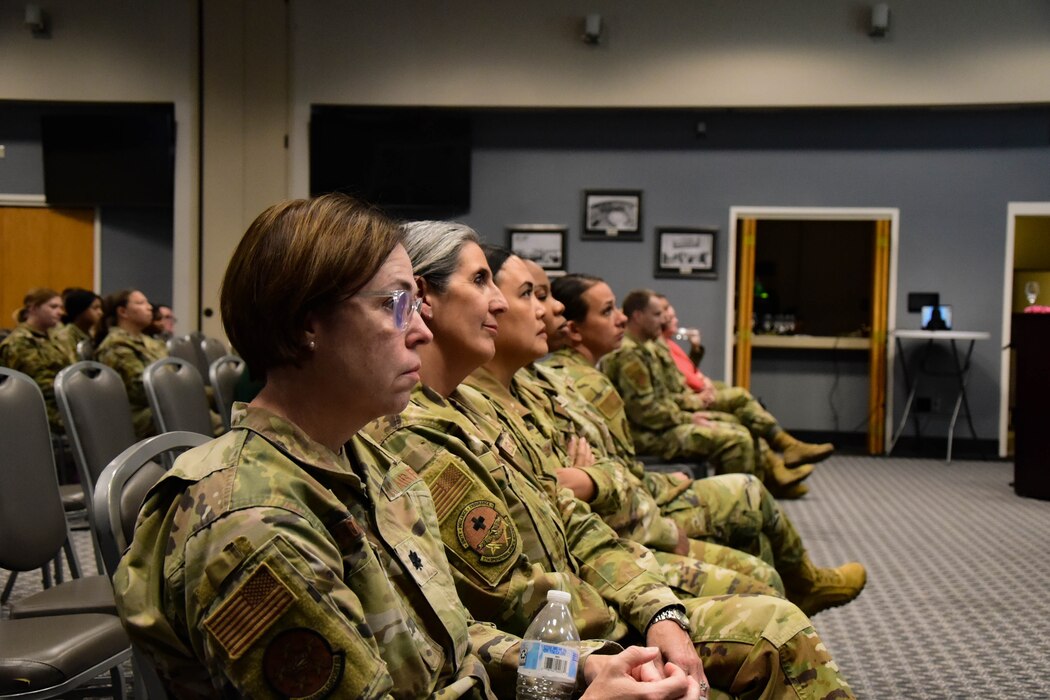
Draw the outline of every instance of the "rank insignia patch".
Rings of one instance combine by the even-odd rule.
[[[456,532],[462,547],[477,552],[482,563],[497,563],[505,560],[514,553],[516,542],[516,533],[511,522],[497,511],[493,502],[486,500],[478,500],[467,504],[460,512],[457,522]]]
[[[287,698],[323,698],[328,696],[337,686],[343,672],[345,659],[344,654],[334,652],[325,637],[313,630],[302,628],[294,628],[279,632],[269,643],[262,658],[263,670],[266,680],[277,693]]]

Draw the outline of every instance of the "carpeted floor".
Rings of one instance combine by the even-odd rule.
[[[808,482],[812,492],[803,500],[784,504],[816,562],[826,566],[857,559],[866,565],[870,577],[865,591],[854,603],[816,615],[813,621],[859,698],[929,699],[992,698],[996,700],[1050,698],[1050,680],[1043,665],[1050,654],[1050,502],[1020,498],[1012,492],[1012,463],[980,461],[953,461],[858,457],[835,457],[820,465]]]
[[[859,698],[877,700],[956,700],[967,697],[1001,700],[1050,698],[1050,679],[1042,665],[1050,658],[1050,502],[1018,498],[1009,486],[1013,470],[1010,462],[956,461],[949,465],[940,460],[837,456],[820,465],[809,480],[811,492],[804,500],[784,503],[817,564],[830,565],[856,559],[868,566],[869,582],[861,596],[849,605],[816,615],[815,624]],[[87,531],[74,532],[85,575],[96,570]],[[19,576],[13,598],[40,589],[40,575],[35,572]]]

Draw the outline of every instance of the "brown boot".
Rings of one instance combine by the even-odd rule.
[[[768,448],[762,451],[763,466],[765,471],[765,482],[768,488],[775,493],[802,481],[812,473],[814,468],[812,465],[803,465],[793,469],[788,469],[779,455]]]
[[[813,616],[821,611],[848,603],[858,596],[866,583],[866,571],[863,565],[854,561],[835,568],[821,568],[814,566],[807,555],[796,569],[789,571],[781,571],[787,598],[809,616]]]
[[[785,465],[789,468],[796,467],[803,464],[813,464],[828,458],[834,451],[834,445],[830,443],[813,444],[801,442],[782,429],[767,439],[774,448],[782,454]]]

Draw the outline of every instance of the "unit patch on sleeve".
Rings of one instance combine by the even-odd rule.
[[[283,697],[294,698],[325,698],[336,688],[342,675],[345,663],[344,654],[333,651],[326,638],[316,631],[304,628],[293,628],[278,633],[268,644],[262,661],[265,678],[274,690]]]
[[[516,532],[510,522],[496,510],[494,501],[478,500],[467,504],[460,512],[456,530],[462,548],[472,550],[478,554],[481,562],[489,564],[502,562],[512,555],[516,548]]]

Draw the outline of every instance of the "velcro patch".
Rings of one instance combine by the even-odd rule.
[[[267,564],[263,563],[205,620],[204,626],[224,650],[230,659],[238,659],[298,598],[274,573]]]
[[[426,553],[414,539],[407,539],[394,549],[402,563],[416,581],[422,587],[439,572]]]
[[[622,409],[622,400],[616,392],[612,391],[607,391],[605,395],[599,398],[596,403],[596,407],[602,414],[605,418],[610,419],[616,416],[618,412]]]
[[[337,687],[345,665],[345,655],[333,651],[326,638],[316,631],[304,628],[293,628],[278,633],[268,644],[262,660],[264,674],[267,681],[280,696],[291,698],[325,698]]]
[[[507,432],[502,432],[496,442],[497,447],[511,457],[515,456],[517,452],[517,445],[513,438]]]
[[[408,488],[420,478],[417,472],[410,466],[402,462],[398,462],[392,466],[383,482],[382,489],[389,499],[393,500],[397,498]]]
[[[443,469],[429,486],[434,502],[436,514],[439,521],[443,521],[457,503],[468,493],[471,487],[471,479],[457,464],[451,463]]]
[[[650,388],[651,384],[651,380],[648,372],[640,362],[629,362],[623,369],[624,376],[631,382],[636,390],[642,390]]]

